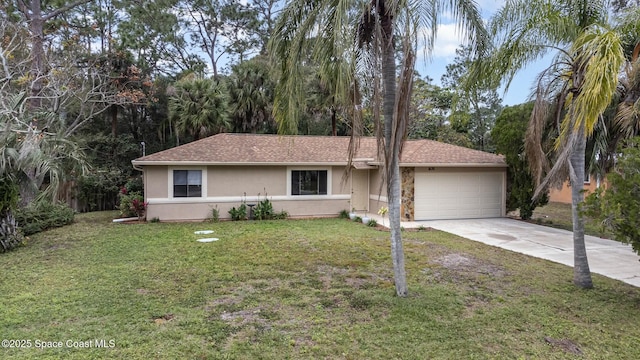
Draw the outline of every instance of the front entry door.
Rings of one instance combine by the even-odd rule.
[[[358,211],[368,211],[369,197],[369,170],[352,170],[351,197],[351,207]]]

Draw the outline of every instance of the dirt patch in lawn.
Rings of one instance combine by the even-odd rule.
[[[228,324],[232,326],[238,327],[243,326],[249,324],[256,324],[265,325],[268,321],[261,316],[262,308],[254,308],[252,309],[245,309],[233,312],[224,312],[220,315],[220,319],[224,321]]]
[[[434,262],[445,269],[437,270],[432,274],[438,282],[450,282],[465,290],[465,308],[464,317],[471,317],[479,311],[502,303],[502,297],[509,282],[506,278],[508,272],[502,267],[474,257],[468,254],[460,253],[449,253],[436,258]]]
[[[568,339],[556,339],[549,337],[545,337],[544,340],[554,348],[558,348],[568,353],[576,355],[581,355],[583,354],[581,350],[577,344],[572,341]]]
[[[493,277],[503,277],[508,273],[501,267],[473,257],[467,254],[455,253],[450,253],[435,259],[434,262],[450,270],[451,270],[489,275]]]

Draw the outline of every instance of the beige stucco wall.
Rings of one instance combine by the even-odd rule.
[[[249,196],[266,195],[286,195],[287,185],[287,178],[286,167],[282,166],[208,166],[208,180],[207,193],[208,197],[231,196],[241,196],[245,195]]]
[[[258,202],[268,196],[276,212],[287,211],[291,217],[330,216],[337,216],[341,210],[348,210],[350,201],[350,180],[343,181],[344,166],[323,167],[313,166],[218,166],[198,167],[146,166],[144,169],[146,197],[149,202],[147,213],[147,219],[157,218],[164,221],[171,220],[202,220],[210,217],[213,209],[217,208],[221,219],[230,218],[228,211],[233,207],[238,207],[244,201],[249,204]],[[288,175],[292,169],[331,169],[331,193],[326,196],[288,196]],[[186,169],[201,169],[207,172],[203,179],[206,183],[206,197],[198,198],[172,198],[170,182],[172,178],[170,172],[174,169]]]
[[[381,207],[388,207],[386,195],[386,186],[383,180],[383,169],[375,169],[370,171],[370,186],[369,209],[370,213],[377,213]]]
[[[167,172],[168,168],[167,166],[149,166],[151,167],[144,167],[145,198],[168,198],[168,176]]]

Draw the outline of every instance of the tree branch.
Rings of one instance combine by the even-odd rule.
[[[61,7],[42,17],[42,21],[46,21],[54,17],[75,7],[89,2],[93,0],[78,0],[74,2]]]
[[[17,3],[19,11],[24,14],[24,15],[27,20],[31,20],[32,18],[30,14],[29,15],[28,7],[24,1],[25,0],[18,0]]]

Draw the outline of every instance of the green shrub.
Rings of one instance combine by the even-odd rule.
[[[348,219],[349,217],[349,211],[347,210],[342,210],[339,214],[339,218],[342,219]]]
[[[274,213],[273,217],[271,217],[275,220],[283,220],[288,218],[289,216],[288,212],[283,210],[282,211],[278,213]]]
[[[216,204],[216,206],[211,209],[211,214],[210,221],[215,222],[215,223],[219,222],[220,218],[219,214],[219,210]]]
[[[121,217],[135,217],[142,218],[146,210],[147,204],[144,200],[143,196],[137,192],[125,193],[127,192],[121,192],[119,196],[120,200],[119,208]]]
[[[264,198],[266,199],[259,201],[253,209],[253,218],[257,220],[269,220],[274,218],[274,212],[272,204],[268,198]]]
[[[131,178],[127,181],[124,187],[125,187],[129,194],[130,193],[138,193],[142,194],[144,191],[144,187],[142,179],[140,176],[136,176],[138,177]]]
[[[640,136],[627,141],[617,158],[616,169],[607,175],[608,185],[606,190],[601,187],[587,197],[580,209],[581,213],[601,223],[601,232],[610,231],[614,239],[627,244],[631,244],[634,251],[640,255]]]
[[[355,222],[362,223],[362,218],[360,216],[356,216],[353,221]]]
[[[22,244],[24,240],[24,236],[19,228],[15,218],[11,213],[12,212],[7,212],[4,216],[0,218],[0,254],[14,249]]]
[[[247,207],[245,203],[242,203],[236,210],[236,207],[232,207],[228,212],[231,217],[231,220],[235,221],[246,220],[247,216]]]
[[[376,227],[377,225],[377,221],[374,219],[370,219],[367,225],[370,227]]]
[[[72,223],[74,219],[75,211],[65,204],[56,204],[46,201],[42,201],[30,205],[24,208],[16,209],[15,216],[17,222],[25,236],[27,236],[52,228],[64,226]]]
[[[19,193],[18,186],[12,181],[5,177],[0,179],[0,216],[11,210],[15,209],[17,205],[19,197]]]

